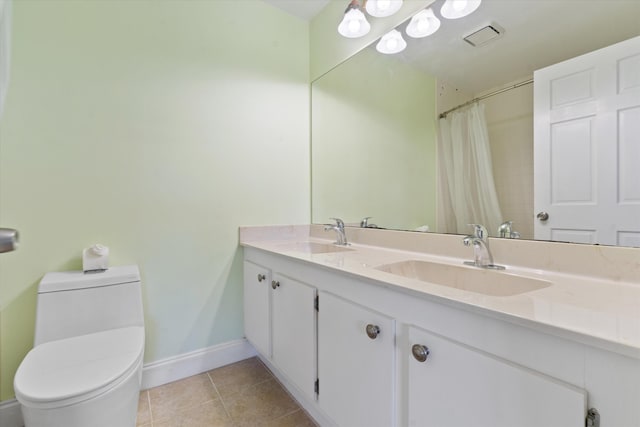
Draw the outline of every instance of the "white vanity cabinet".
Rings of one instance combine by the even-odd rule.
[[[394,412],[394,381],[395,323],[393,319],[362,306],[327,292],[319,292],[318,329],[318,367],[319,385],[318,402],[320,407],[338,426],[348,426],[389,427],[395,425]]]
[[[279,273],[274,273],[271,284],[272,292],[272,360],[295,385],[308,396],[313,397],[316,378],[316,323],[315,300],[316,291],[313,287]]]
[[[267,268],[255,263],[248,261],[244,261],[244,322],[245,336],[251,343],[258,352],[267,357],[271,357],[270,293],[271,271]]]
[[[407,359],[408,425],[418,427],[434,426],[441,427],[537,427],[541,426],[550,427],[584,426],[587,397],[583,390],[508,361],[448,339],[423,329],[412,326],[408,328],[409,345],[405,352]]]
[[[343,272],[340,255],[330,254],[317,257],[324,264],[250,247],[245,249],[245,328],[247,337],[260,353],[262,359],[321,427],[407,427],[529,427],[584,427],[588,408],[596,408],[601,415],[600,427],[640,427],[640,387],[640,361],[636,355],[619,353],[595,337],[514,318],[470,305],[395,286],[390,283]]]

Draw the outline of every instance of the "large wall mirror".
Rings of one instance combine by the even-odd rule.
[[[476,104],[481,105],[489,141],[493,186],[499,207],[499,223],[513,221],[512,230],[522,239],[535,239],[537,214],[534,204],[534,71],[640,35],[640,1],[596,0],[583,1],[485,0],[473,14],[457,20],[445,20],[438,15],[443,0],[439,0],[430,5],[442,22],[436,34],[420,39],[405,37],[408,47],[399,54],[385,55],[376,51],[375,42],[312,83],[312,223],[328,223],[330,217],[341,217],[347,225],[359,226],[364,218],[371,217],[366,224],[388,229],[441,232],[461,234],[471,231],[451,224],[449,205],[457,195],[442,197],[447,190],[447,174],[460,169],[466,174],[471,167],[463,162],[447,161],[443,144],[441,114],[469,101],[481,98]],[[474,46],[462,39],[489,24],[501,33],[492,41]],[[498,225],[492,223],[489,234],[499,236]],[[640,246],[632,238],[627,246]],[[492,222],[481,218],[470,222]],[[586,240],[582,243],[611,243]],[[640,134],[635,141],[640,146]],[[397,28],[402,31],[406,23]]]

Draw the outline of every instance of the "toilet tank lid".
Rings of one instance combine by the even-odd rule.
[[[121,284],[140,281],[140,275],[137,264],[128,266],[121,266],[111,267],[103,272],[86,274],[82,271],[50,272],[45,274],[39,285],[38,293],[44,293],[105,286]]]

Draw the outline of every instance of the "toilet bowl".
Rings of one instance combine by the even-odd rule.
[[[35,346],[22,361],[14,380],[15,396],[20,403],[26,427],[135,427],[144,353],[144,330],[139,273],[136,267],[115,267],[102,274],[85,275],[81,272],[47,273],[39,285]]]

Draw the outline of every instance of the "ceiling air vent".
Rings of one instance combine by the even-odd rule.
[[[464,37],[464,40],[471,45],[475,47],[485,44],[502,36],[505,31],[501,27],[495,24],[491,24],[484,27]]]

